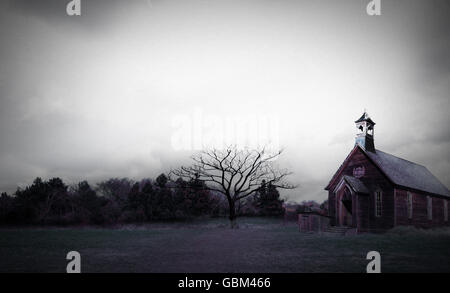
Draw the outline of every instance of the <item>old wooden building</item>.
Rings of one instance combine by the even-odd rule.
[[[355,121],[357,130],[355,145],[325,188],[329,193],[328,197],[330,224],[334,226],[344,226],[355,229],[357,233],[366,232],[381,232],[399,225],[410,225],[425,228],[449,225],[448,219],[450,196],[449,190],[424,166],[400,158],[374,148],[374,122],[365,112],[359,119]]]

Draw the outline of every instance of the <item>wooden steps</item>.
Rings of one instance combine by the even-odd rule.
[[[357,232],[355,231],[350,231],[352,230],[356,230],[356,228],[341,226],[330,226],[325,230],[323,232],[324,235],[339,236],[343,236],[347,234],[354,234],[351,232]]]

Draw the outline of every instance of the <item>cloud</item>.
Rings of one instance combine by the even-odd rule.
[[[295,173],[291,180],[300,185],[299,189],[282,194],[293,199],[325,199],[323,188],[354,145],[354,122],[366,107],[377,123],[375,145],[381,149],[426,165],[445,184],[449,185],[448,126],[449,61],[450,57],[447,13],[449,4],[428,5],[426,1],[409,1],[383,2],[383,16],[367,17],[364,5],[355,1],[225,1],[155,1],[149,10],[146,1],[83,1],[83,15],[79,18],[65,16],[65,1],[3,1],[0,20],[0,190],[14,190],[15,186],[31,182],[35,176],[60,176],[71,183],[84,178],[94,182],[111,176],[128,177],[151,177],[188,162],[190,153],[177,151],[172,146],[173,120],[180,115],[192,115],[196,109],[222,117],[246,117],[254,113],[281,117],[277,140],[286,151],[280,162]]]

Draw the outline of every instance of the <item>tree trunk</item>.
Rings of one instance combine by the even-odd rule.
[[[230,200],[229,201],[229,216],[231,228],[233,229],[237,228],[236,217],[236,212],[235,203],[232,199]]]

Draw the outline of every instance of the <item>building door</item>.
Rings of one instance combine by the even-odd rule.
[[[352,196],[351,192],[348,188],[346,185],[340,195],[339,214],[339,225],[342,226],[352,226]]]

